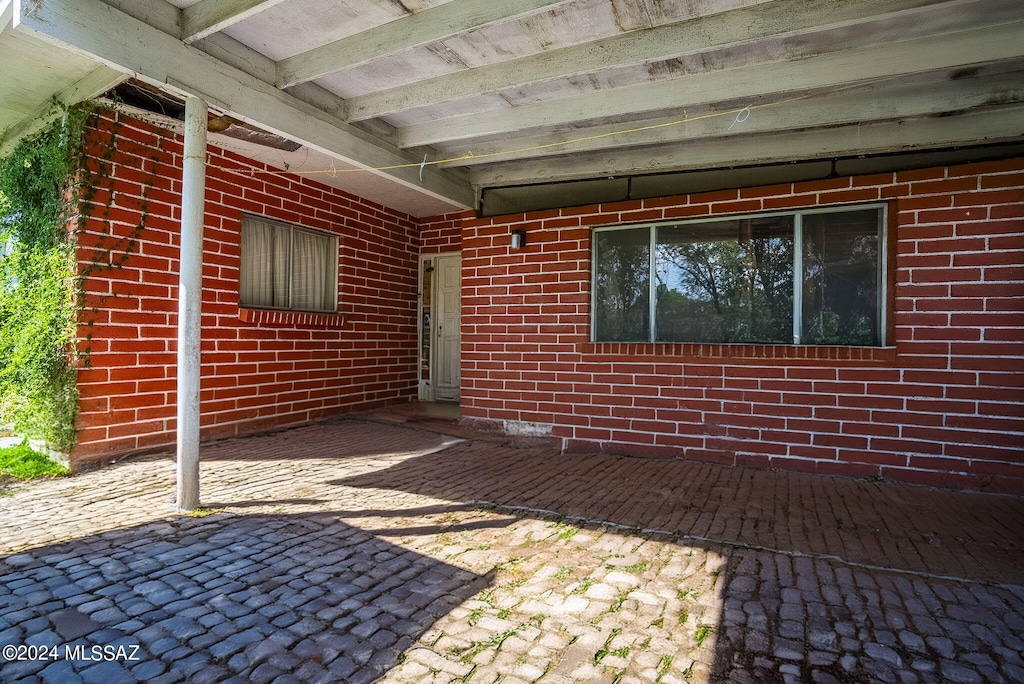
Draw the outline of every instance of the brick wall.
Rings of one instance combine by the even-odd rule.
[[[474,211],[463,212],[425,219],[420,222],[420,230],[421,254],[432,254],[461,251],[462,222],[475,216]]]
[[[1015,160],[563,209],[488,219],[457,215],[424,222],[439,229],[451,222],[461,227],[463,275],[462,405],[464,418],[473,421],[518,421],[540,425],[511,425],[513,429],[549,430],[567,448],[673,457],[843,475],[874,476],[945,486],[1024,493],[1024,161]],[[894,349],[748,345],[595,344],[590,342],[591,227],[595,226],[886,200],[897,236],[892,291]],[[528,230],[527,248],[511,252],[508,235],[514,227]]]
[[[207,176],[203,305],[202,382],[202,439],[211,439],[306,422],[342,412],[416,397],[416,256],[420,248],[416,219],[295,175],[264,172],[270,168],[211,145]],[[182,137],[129,118],[106,116],[89,131],[87,168],[108,179],[84,196],[77,251],[86,293],[80,330],[81,345],[79,444],[72,455],[76,464],[132,450],[174,444],[175,421],[177,293]],[[339,234],[339,315],[323,315],[257,311],[238,308],[239,227],[243,211]]]

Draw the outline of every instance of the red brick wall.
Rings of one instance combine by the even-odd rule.
[[[462,220],[474,218],[475,213],[471,211],[424,219],[420,224],[421,254],[432,254],[461,251]]]
[[[207,179],[203,307],[202,439],[211,439],[306,422],[342,412],[416,397],[416,256],[420,248],[416,219],[295,175],[262,172],[270,168],[211,146]],[[79,443],[72,456],[77,463],[138,449],[173,444],[175,438],[176,326],[182,142],[180,136],[119,115],[117,121],[105,116],[89,133],[89,168],[106,178],[94,195],[84,197],[83,214],[87,216],[78,233],[78,257],[84,280],[85,299],[80,332],[83,364],[78,376],[80,392]],[[239,236],[243,211],[339,234],[339,316],[240,310],[238,306]],[[144,213],[145,227],[135,234]]]
[[[453,220],[460,224],[463,271],[462,415],[469,420],[522,421],[546,425],[566,448],[655,455],[823,473],[882,477],[935,485],[1024,492],[1024,158],[1016,160],[555,210],[488,219],[449,215],[425,223],[435,227]],[[591,226],[868,201],[889,201],[897,239],[892,299],[895,349],[737,345],[592,344],[590,340]],[[510,251],[508,234],[515,227],[529,231],[526,249]]]

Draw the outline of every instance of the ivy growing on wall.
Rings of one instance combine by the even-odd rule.
[[[55,122],[42,131],[23,140],[12,153],[0,161],[0,423],[10,424],[18,434],[44,440],[57,449],[67,450],[74,445],[77,404],[75,342],[79,291],[74,247],[66,226],[77,198],[72,181],[79,167],[84,127],[92,111],[88,106],[63,109]]]

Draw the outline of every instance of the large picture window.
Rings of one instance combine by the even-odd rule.
[[[241,236],[240,305],[244,307],[283,309],[316,312],[335,312],[337,308],[337,275],[338,241],[336,236],[253,216],[243,217]]]
[[[884,344],[886,242],[884,205],[695,221],[682,223],[596,229],[594,237],[593,337],[595,341],[800,344],[879,346]]]

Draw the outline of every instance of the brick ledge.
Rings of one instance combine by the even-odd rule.
[[[883,365],[894,364],[896,360],[896,347],[874,347],[750,344],[662,343],[597,343],[589,342],[578,345],[580,353],[610,357],[620,357],[624,360],[641,357],[646,360],[659,359],[678,362],[705,363],[733,362],[738,363],[756,363],[768,361],[779,361],[787,363],[819,363],[823,361],[844,364],[872,364]]]
[[[239,319],[244,322],[262,326],[273,327],[333,328],[341,328],[345,321],[344,315],[340,314],[315,313],[291,311],[254,309],[239,307]]]

